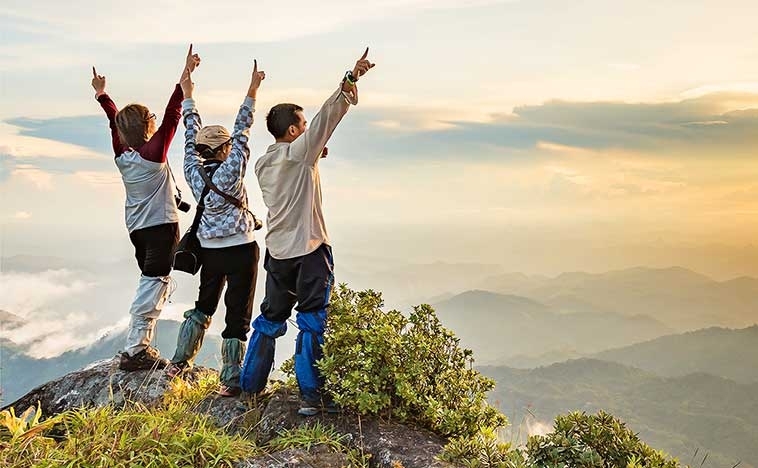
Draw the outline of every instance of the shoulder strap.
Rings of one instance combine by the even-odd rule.
[[[190,232],[196,233],[198,229],[201,218],[205,208],[204,203],[204,199],[209,194],[210,188],[206,185],[203,190],[197,206],[195,216],[193,220],[192,224],[190,228]],[[205,173],[204,169],[201,173]]]
[[[217,162],[216,164],[205,166],[204,164],[203,169],[199,171],[206,185],[205,190],[209,188],[224,198],[228,202],[239,209],[245,211],[251,215],[254,223],[254,229],[257,230],[261,228],[262,224],[251,210],[240,200],[222,191],[213,183],[212,178],[213,175],[220,165]],[[204,191],[203,200],[208,192]],[[207,171],[211,171],[209,175]],[[211,161],[218,161],[216,160],[208,160]]]
[[[206,184],[206,188],[209,188],[224,198],[228,202],[238,208],[241,209],[247,210],[247,207],[238,199],[220,190],[213,182],[210,175],[204,170],[200,170],[200,174]]]

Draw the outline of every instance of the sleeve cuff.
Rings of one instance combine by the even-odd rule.
[[[98,102],[101,102],[101,99],[106,98],[108,97],[107,93],[104,92],[99,95],[98,96],[96,93],[95,98]]]
[[[248,96],[246,96],[243,101],[242,105],[249,108],[254,111],[255,109],[255,105],[256,101],[255,99]]]
[[[182,110],[183,112],[190,111],[195,109],[195,100],[192,98],[187,98],[182,101]]]

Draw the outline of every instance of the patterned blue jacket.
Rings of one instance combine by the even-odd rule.
[[[254,218],[247,210],[237,208],[215,192],[210,191],[204,200],[205,208],[198,230],[198,238],[203,248],[219,248],[248,243],[254,241]],[[212,179],[220,190],[238,199],[247,207],[248,199],[244,179],[250,154],[248,143],[250,128],[253,122],[255,102],[252,98],[246,97],[237,115],[232,135],[232,148],[228,157],[214,172]],[[195,147],[196,137],[202,126],[201,118],[196,108],[194,98],[182,101],[182,111],[185,128],[184,176],[195,198],[199,202],[205,183],[199,171],[203,170],[203,160]]]

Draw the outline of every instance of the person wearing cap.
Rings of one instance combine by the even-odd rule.
[[[197,233],[202,248],[199,292],[195,307],[185,312],[177,340],[177,347],[166,374],[170,377],[175,377],[191,366],[202,344],[204,335],[216,310],[225,284],[225,327],[222,333],[222,362],[220,396],[235,396],[240,393],[239,376],[251,320],[259,257],[259,249],[254,237],[256,219],[248,209],[248,200],[244,179],[250,154],[248,142],[257,91],[266,73],[258,71],[256,60],[247,94],[240,108],[231,135],[224,126],[214,125],[203,127],[193,96],[194,87],[189,69],[180,83],[183,91],[182,113],[186,129],[185,136],[184,174],[195,198],[204,208]],[[226,197],[207,187],[202,171]],[[235,198],[239,203],[231,203],[227,197]]]
[[[106,79],[93,68],[92,85],[96,92],[95,96],[108,117],[116,165],[120,171],[126,194],[125,220],[141,274],[135,296],[130,308],[130,318],[124,351],[119,354],[119,369],[126,371],[142,370],[167,365],[168,361],[160,356],[160,351],[151,346],[156,323],[169,293],[169,285],[174,251],[179,240],[177,193],[167,160],[167,153],[176,131],[180,117],[182,92],[179,84],[176,85],[167,105],[160,126],[156,129],[156,115],[142,104],[129,104],[119,111],[114,102],[105,91]],[[190,44],[183,70],[192,70],[201,63],[198,55],[193,53]]]
[[[326,101],[307,129],[302,107],[289,103],[275,105],[267,115],[267,128],[276,141],[256,163],[255,170],[268,212],[264,267],[267,273],[265,297],[261,305],[261,313],[252,324],[254,330],[243,367],[241,385],[246,392],[257,393],[264,390],[273,364],[276,338],[285,334],[293,306],[298,311],[296,320],[299,331],[296,341],[295,370],[302,402],[299,414],[314,415],[324,409],[334,408],[322,400],[321,389],[323,382],[315,363],[320,357],[331,289],[334,280],[332,252],[322,210],[322,197],[318,161],[323,157],[326,144],[351,104],[358,102],[357,80],[375,65],[367,59],[368,48],[351,71],[347,72],[339,86]]]

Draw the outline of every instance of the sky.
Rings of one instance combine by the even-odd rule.
[[[254,58],[268,76],[260,89],[251,141],[253,159],[273,141],[263,125],[267,108],[282,101],[301,103],[310,119],[367,46],[376,67],[359,82],[361,104],[349,112],[330,141],[328,158],[320,162],[326,218],[339,262],[353,269],[387,268],[400,263],[447,262],[494,263],[506,270],[540,274],[632,267],[682,265],[722,279],[758,272],[754,239],[758,231],[758,165],[753,158],[758,137],[758,45],[753,37],[758,3],[749,0],[685,1],[412,0],[291,2],[257,1],[132,1],[128,9],[116,2],[3,0],[0,11],[0,256],[35,255],[91,261],[134,261],[123,222],[123,188],[109,148],[107,124],[90,85],[92,65],[108,78],[107,90],[119,106],[141,102],[160,115],[179,75],[190,41],[203,62],[194,75],[196,100],[204,122],[230,125],[246,91]],[[255,212],[266,213],[253,171],[245,178]],[[181,168],[181,130],[170,149],[170,163]],[[83,279],[64,276],[68,287],[87,287]],[[55,285],[59,278],[52,273],[38,280]],[[180,221],[184,229],[192,220],[188,213]]]

